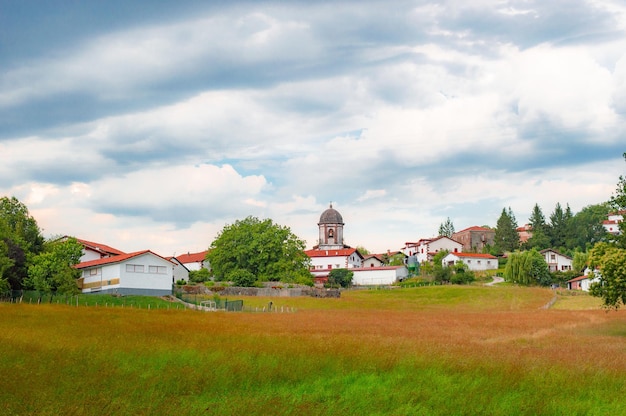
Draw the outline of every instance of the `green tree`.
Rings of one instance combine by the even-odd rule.
[[[333,286],[337,286],[346,288],[351,286],[353,278],[354,273],[350,270],[343,268],[338,269],[332,269],[329,273],[328,277],[328,281],[329,285]]]
[[[602,224],[606,218],[611,209],[608,203],[602,203],[584,207],[582,210],[574,215],[570,222],[569,232],[566,241],[566,247],[571,250],[579,249],[583,251],[587,251],[597,243],[606,240],[606,231]]]
[[[455,233],[455,229],[453,223],[449,217],[447,217],[446,221],[443,223],[441,223],[438,232],[440,236],[445,236],[450,238]]]
[[[591,285],[591,294],[602,298],[606,308],[617,309],[622,305],[626,304],[626,220],[620,223],[621,235],[607,243],[602,242],[595,245],[591,251],[589,260],[590,266],[594,269],[599,269],[601,274],[599,282]],[[617,211],[621,211],[626,209],[626,178],[620,175],[615,194],[611,198],[609,202],[612,208]],[[622,155],[626,160],[626,152]]]
[[[514,214],[509,206],[508,211],[504,208],[497,222],[494,241],[495,245],[495,252],[500,253],[509,252],[519,248],[519,235],[517,232],[517,223]]]
[[[511,253],[508,258],[504,274],[504,279],[509,282],[516,283],[522,285],[539,285],[546,286],[550,284],[552,280],[548,266],[543,257],[535,248],[528,251]]]
[[[589,258],[589,254],[585,252],[577,251],[576,251],[573,256],[573,270],[577,272],[581,272],[584,270],[588,263]]]
[[[550,216],[550,224],[548,228],[548,234],[550,238],[550,244],[552,247],[559,248],[564,247],[565,245],[566,234],[568,225],[568,219],[560,204],[561,203],[557,203],[554,210]],[[569,212],[571,217],[571,209]]]
[[[626,303],[626,249],[623,249],[613,244],[599,243],[591,250],[589,260],[592,266],[598,267],[601,272],[600,281],[591,285],[590,292],[592,295],[603,298],[603,307],[610,309],[618,309]]]
[[[44,239],[38,226],[34,218],[30,215],[26,206],[14,197],[2,197],[0,200],[0,238],[4,241],[5,248],[0,250],[7,254],[0,252],[0,256],[7,255],[0,262],[5,265],[10,263],[10,266],[4,270],[3,275],[13,289],[17,290],[22,288],[22,284],[28,277],[28,267],[33,256],[42,252],[44,243]]]
[[[444,266],[442,263],[443,259],[449,252],[448,250],[443,250],[436,253],[433,257],[433,275],[435,281],[444,283],[450,282],[452,275],[452,268]]]
[[[229,274],[239,269],[248,271],[259,281],[280,281],[292,283],[312,284],[312,277],[309,271],[310,260],[304,252],[305,242],[294,235],[288,227],[275,224],[269,219],[260,220],[255,217],[249,216],[230,225],[226,225],[212,243],[207,257],[210,262],[213,273],[217,280],[224,280],[228,278]]]
[[[365,256],[371,254],[371,252],[364,247],[362,246],[357,246],[356,249],[359,253]]]
[[[620,175],[616,189],[615,193],[612,196],[609,201],[611,208],[616,212],[621,212],[626,210],[626,176]],[[621,248],[626,248],[626,221],[619,222],[619,227],[621,234],[617,236],[613,237],[613,241]],[[623,155],[624,159],[626,159],[626,151]]]
[[[28,272],[28,279],[33,288],[42,293],[49,293],[55,291],[59,293],[68,294],[78,293],[79,290],[75,280],[80,277],[80,272],[72,267],[80,262],[83,246],[74,238],[69,238],[64,241],[56,241],[47,243],[43,252],[34,257],[32,263],[29,267]]]
[[[529,220],[532,230],[532,235],[524,246],[529,249],[532,248],[539,250],[545,249],[550,247],[550,238],[548,234],[548,227],[546,223],[545,217],[541,209],[538,204],[535,204],[530,217]]]

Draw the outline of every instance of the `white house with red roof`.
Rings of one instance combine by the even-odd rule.
[[[125,254],[124,252],[115,248],[111,247],[107,245],[82,239],[76,238],[77,242],[83,246],[83,250],[82,255],[80,261],[83,262]],[[64,241],[69,238],[69,236],[65,236],[60,239]]]
[[[498,269],[498,258],[490,254],[480,253],[472,253],[458,252],[456,253],[448,253],[442,260],[442,264],[444,267],[453,265],[460,261],[467,265],[470,271],[481,271]]]
[[[621,232],[619,225],[623,220],[624,215],[626,215],[626,210],[622,210],[617,212],[609,214],[607,220],[603,221],[603,226],[608,233],[615,235],[619,235]]]
[[[463,251],[463,244],[453,239],[446,236],[441,236],[431,239],[420,239],[417,243],[405,242],[404,253],[408,256],[415,255],[419,263],[423,263],[428,261],[432,261],[433,258],[438,252],[446,250],[455,253]]]
[[[80,270],[82,274],[77,283],[83,293],[112,293],[157,296],[167,295],[172,293],[174,263],[148,250],[124,254],[82,262],[73,267]]]
[[[182,264],[190,271],[195,271],[199,270],[203,268],[210,270],[210,264],[206,257],[209,251],[205,250],[200,252],[194,253],[188,253],[175,256],[178,261]]]

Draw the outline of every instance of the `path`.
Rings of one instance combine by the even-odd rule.
[[[492,286],[498,283],[500,283],[504,282],[504,278],[503,278],[499,276],[493,276],[493,281],[485,284],[487,286]]]

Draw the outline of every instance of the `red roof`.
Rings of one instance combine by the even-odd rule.
[[[462,232],[471,231],[495,231],[492,229],[479,226],[473,226],[457,232],[453,234],[458,234]]]
[[[200,263],[204,261],[208,252],[208,250],[206,250],[201,252],[195,253],[189,253],[176,256],[176,259],[180,262],[184,264],[193,263]]]
[[[475,253],[461,252],[457,252],[455,253],[448,253],[454,255],[460,258],[462,257],[465,258],[481,258],[492,259],[496,259],[498,258],[490,254],[484,253]]]
[[[144,254],[149,253],[168,261],[170,261],[149,250],[145,250],[136,252],[123,254],[111,257],[98,259],[84,262],[75,265],[74,268],[79,269],[87,268],[97,266],[108,264],[112,264],[124,261]]]
[[[587,275],[583,275],[569,280],[565,283],[568,283],[573,282],[580,281],[591,278],[591,277]]]
[[[350,248],[348,249],[336,249],[326,250],[314,249],[305,251],[305,254],[310,257],[332,257],[339,256],[346,257],[351,255],[356,252],[362,257],[358,251],[354,248]]]
[[[117,255],[126,254],[122,251],[114,248],[107,245],[76,238],[77,241],[85,247],[93,250],[99,252],[111,255]]]

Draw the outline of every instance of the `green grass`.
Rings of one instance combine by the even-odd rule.
[[[120,414],[331,415],[513,415],[597,415],[626,413],[625,380],[626,316],[624,312],[539,310],[552,296],[549,290],[512,287],[447,287],[343,292],[341,299],[277,298],[271,301],[299,308],[297,313],[236,313],[117,307],[113,308],[58,305],[0,304],[0,412],[7,415],[116,415]],[[266,305],[267,299],[256,299]]]

